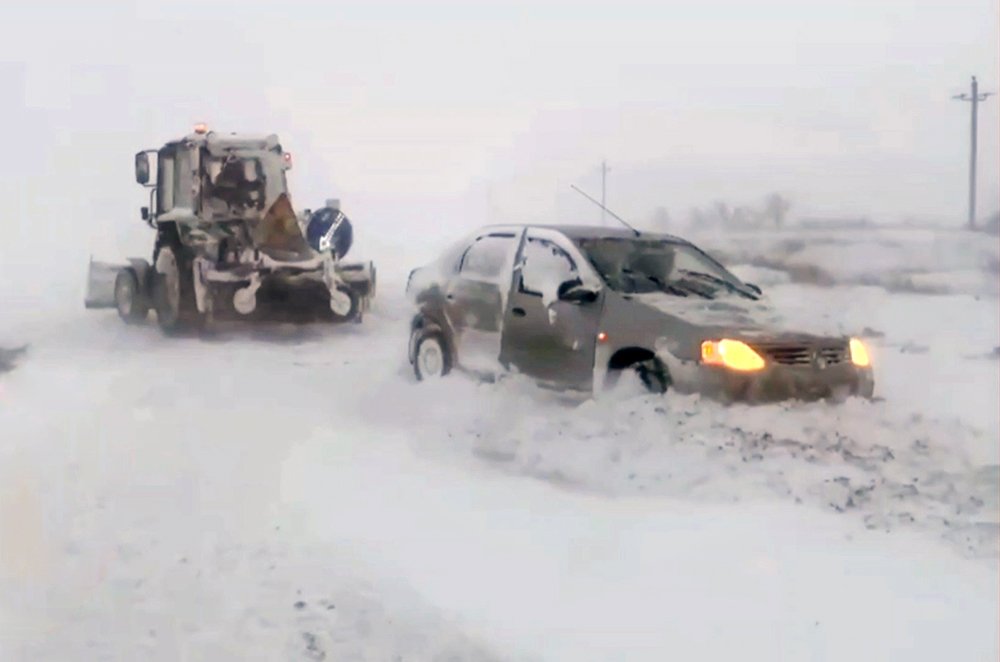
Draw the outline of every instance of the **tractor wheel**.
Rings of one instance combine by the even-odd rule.
[[[330,310],[333,316],[336,321],[345,321],[357,318],[360,314],[360,298],[357,292],[353,289],[345,285],[338,285],[335,292],[331,292],[330,299]]]
[[[205,315],[198,310],[195,296],[194,285],[193,262],[183,249],[179,249],[173,246],[162,246],[157,255],[154,278],[154,304],[159,325],[162,331],[169,335],[193,331],[200,331],[204,325]]]
[[[138,324],[143,322],[147,319],[150,308],[150,302],[140,286],[134,270],[129,267],[120,271],[116,278],[114,288],[114,298],[119,317],[128,324]]]

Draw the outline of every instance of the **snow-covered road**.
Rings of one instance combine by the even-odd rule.
[[[213,340],[162,339],[155,327],[124,327],[111,312],[19,317],[6,332],[34,344],[16,371],[0,377],[0,659],[311,660],[394,659],[695,660],[886,660],[995,659],[998,653],[997,464],[997,300],[967,296],[890,295],[879,288],[776,286],[771,294],[778,302],[826,309],[859,331],[867,326],[885,335],[871,340],[882,402],[726,408],[691,397],[651,398],[626,384],[601,402],[565,403],[517,380],[479,386],[457,376],[437,384],[415,384],[404,366],[406,314],[399,294],[408,264],[380,270],[380,302],[364,324],[329,328],[232,330]]]

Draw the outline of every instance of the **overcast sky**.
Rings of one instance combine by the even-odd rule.
[[[983,90],[998,91],[998,3],[994,0],[816,0],[659,3],[517,1],[489,3],[307,2],[23,2],[7,0],[0,9],[0,83],[4,92],[0,118],[12,137],[0,169],[0,258],[8,261],[34,238],[93,246],[96,234],[147,252],[148,234],[137,215],[144,196],[132,177],[132,154],[187,133],[200,120],[219,130],[278,132],[297,160],[291,177],[297,206],[314,206],[337,195],[357,224],[405,232],[493,220],[588,217],[596,212],[568,188],[573,182],[599,195],[599,162],[609,159],[609,204],[623,215],[642,219],[662,204],[677,217],[717,199],[754,204],[772,189],[787,193],[803,215],[867,215],[887,221],[910,217],[962,225],[966,212],[969,106],[950,98],[968,89],[969,76],[978,75]],[[980,210],[984,216],[998,207],[998,102],[995,96],[980,108]]]

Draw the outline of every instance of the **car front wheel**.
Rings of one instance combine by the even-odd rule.
[[[648,391],[655,394],[665,394],[671,386],[671,378],[665,365],[655,356],[629,364],[625,368],[609,369],[604,380],[604,390],[614,389],[624,371],[631,371],[635,373]]]

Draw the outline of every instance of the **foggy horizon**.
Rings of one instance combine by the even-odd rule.
[[[525,5],[438,3],[416,10],[398,2],[312,7],[305,3],[242,3],[237,13],[219,3],[123,4],[84,9],[57,3],[8,6],[0,12],[10,32],[0,48],[0,81],[12,102],[1,111],[13,155],[0,166],[0,216],[4,219],[0,255],[11,270],[27,254],[67,252],[78,263],[86,254],[146,250],[148,230],[137,214],[147,195],[133,180],[132,155],[185,135],[200,121],[215,130],[278,134],[296,161],[289,178],[295,208],[313,208],[336,196],[363,234],[444,233],[496,220],[593,221],[601,212],[569,188],[573,183],[599,198],[601,160],[608,160],[607,203],[615,212],[641,225],[661,206],[682,226],[694,207],[757,205],[773,190],[792,200],[792,217],[868,218],[881,224],[914,221],[961,228],[967,212],[969,106],[950,97],[968,91],[970,75],[978,75],[981,91],[999,91],[996,1],[972,0],[937,9],[889,0],[876,3],[764,3],[751,10],[725,2],[701,3],[695,7],[583,6],[560,2]],[[993,96],[979,107],[978,219],[996,212],[1000,198],[1000,102]]]

